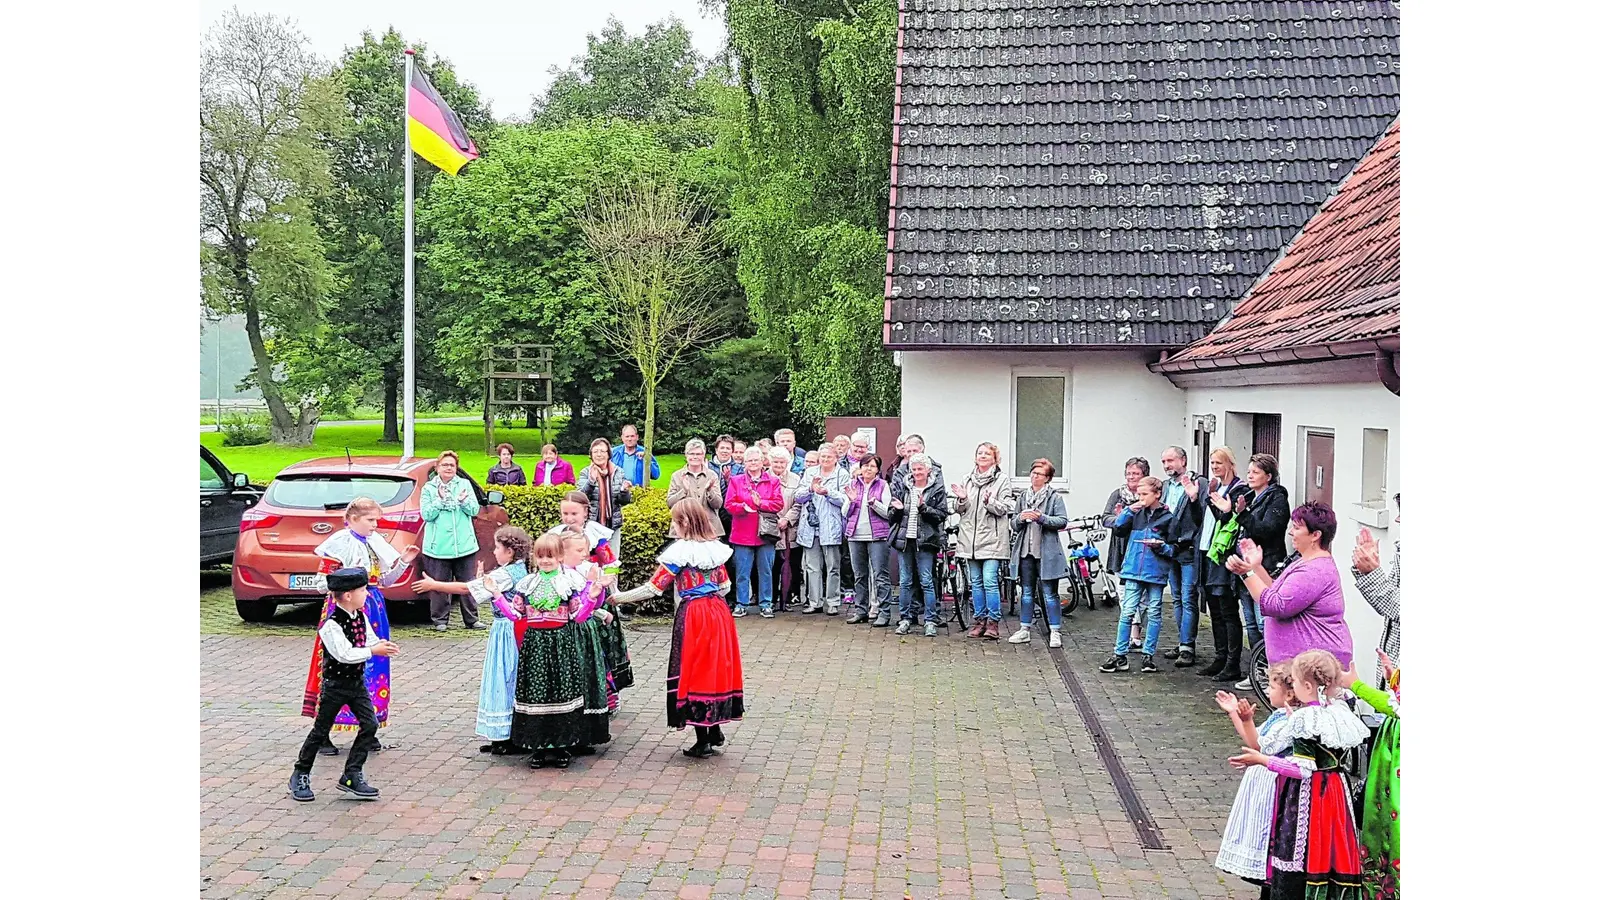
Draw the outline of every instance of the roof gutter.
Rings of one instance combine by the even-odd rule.
[[[1400,339],[1397,335],[1377,339],[1286,348],[1256,353],[1248,353],[1209,358],[1167,359],[1150,364],[1148,368],[1153,372],[1163,374],[1210,371],[1296,363],[1386,355],[1392,368],[1394,355],[1400,350]],[[1385,386],[1398,395],[1398,374],[1395,370],[1392,387],[1386,379]]]

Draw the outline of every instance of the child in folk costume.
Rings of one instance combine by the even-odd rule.
[[[523,529],[509,525],[498,528],[494,536],[494,554],[499,567],[471,582],[436,582],[428,578],[420,578],[413,584],[416,591],[472,595],[479,605],[493,608],[493,620],[485,651],[475,733],[491,741],[480,746],[478,751],[498,755],[518,755],[524,751],[509,742],[519,653],[514,625],[523,619],[527,607],[513,589],[527,574],[532,541]]]
[[[588,560],[600,568],[605,574],[616,576],[620,569],[620,534],[592,520],[589,516],[589,498],[584,492],[572,491],[567,494],[560,505],[561,524],[554,527],[547,533],[556,534],[573,527],[580,528],[588,540]],[[608,592],[606,602],[610,617],[602,621],[600,631],[610,666],[616,690],[621,691],[633,686],[634,682],[630,656],[616,603]]]
[[[371,498],[357,497],[345,509],[346,528],[331,535],[316,548],[315,553],[320,558],[319,573],[325,576],[341,568],[359,568],[369,573],[364,610],[372,635],[386,641],[391,634],[385,599],[380,589],[397,583],[420,553],[420,546],[414,545],[402,553],[397,551],[376,531],[381,513],[381,506]],[[366,663],[365,680],[380,728],[387,726],[391,695],[389,658],[379,655]],[[322,646],[320,632],[314,646],[303,698],[302,716],[316,718],[321,690]],[[331,729],[337,731],[356,730],[359,724],[352,711],[347,709],[339,712]],[[329,594],[318,627],[325,623],[335,608],[335,599]],[[338,751],[330,739],[325,739],[319,751],[326,755],[336,755]],[[383,748],[375,741],[372,750]]]
[[[535,751],[529,766],[539,768],[548,765],[564,769],[570,762],[573,748],[586,743],[584,670],[577,627],[572,627],[569,600],[585,588],[583,578],[561,567],[562,540],[556,535],[542,535],[533,546],[535,569],[513,588],[526,604],[526,629],[520,646],[510,739],[514,745]]]
[[[1372,687],[1356,678],[1353,671],[1346,672],[1342,681],[1355,695],[1387,718],[1379,728],[1373,747],[1365,790],[1360,842],[1367,896],[1371,900],[1398,900],[1400,871],[1400,674],[1387,654],[1380,650],[1379,655],[1383,670],[1383,688]]]
[[[289,784],[290,796],[303,803],[315,799],[309,780],[317,753],[326,741],[336,716],[347,708],[359,724],[359,731],[336,787],[360,800],[377,800],[380,792],[365,781],[363,769],[367,756],[377,743],[378,721],[364,676],[370,659],[386,659],[399,649],[391,641],[375,638],[363,610],[370,574],[366,568],[344,567],[326,575],[330,594],[335,604],[319,630],[320,667],[318,711],[313,726],[298,755]]]
[[[1266,864],[1277,778],[1273,770],[1260,766],[1252,766],[1245,771],[1229,816],[1215,862],[1216,867],[1259,886],[1266,879]],[[1284,723],[1293,710],[1300,705],[1294,694],[1289,663],[1280,661],[1268,670],[1268,699],[1274,708],[1258,731],[1254,723],[1254,705],[1228,692],[1218,691],[1215,696],[1217,705],[1228,713],[1236,731],[1249,749],[1260,750],[1262,741]]]
[[[733,585],[725,567],[733,551],[717,539],[711,511],[692,497],[672,508],[671,517],[680,537],[662,552],[656,572],[647,584],[615,596],[618,603],[631,603],[662,594],[671,586],[677,598],[667,673],[667,718],[669,727],[681,729],[688,723],[695,727],[697,740],[682,752],[697,759],[712,755],[726,740],[719,725],[742,718],[744,703],[741,660],[736,627],[724,599]]]
[[[584,711],[587,728],[585,741],[573,750],[575,755],[588,755],[594,752],[594,745],[610,742],[609,717],[617,707],[617,694],[611,674],[602,635],[603,622],[612,618],[611,613],[603,608],[606,588],[614,583],[614,577],[604,574],[598,566],[588,561],[588,540],[581,531],[574,529],[560,534],[563,548],[563,569],[583,579],[584,587],[571,602],[572,625],[579,633],[578,645],[583,662],[585,697]]]
[[[1262,900],[1361,900],[1362,874],[1351,794],[1345,766],[1348,751],[1362,743],[1368,733],[1365,725],[1346,704],[1338,700],[1342,670],[1331,652],[1311,649],[1296,656],[1291,663],[1294,693],[1302,705],[1264,739],[1259,750],[1248,749],[1228,761],[1237,769],[1263,765],[1277,774],[1273,820],[1268,846],[1267,877],[1261,892]]]

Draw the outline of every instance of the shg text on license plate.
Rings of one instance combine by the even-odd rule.
[[[322,586],[318,574],[294,574],[289,576],[288,587],[292,590],[321,590]]]

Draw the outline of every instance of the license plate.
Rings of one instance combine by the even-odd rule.
[[[299,590],[316,591],[321,589],[318,574],[294,574],[289,576],[288,583],[289,590]]]

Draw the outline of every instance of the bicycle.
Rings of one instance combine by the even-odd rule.
[[[1105,539],[1109,533],[1102,527],[1103,519],[1097,514],[1070,520],[1064,530],[1067,535],[1068,563],[1064,588],[1061,592],[1062,608],[1064,614],[1075,611],[1081,604],[1091,610],[1095,609],[1094,589],[1101,581],[1104,571],[1097,542]],[[1085,532],[1083,540],[1072,540],[1072,533],[1078,531]]]
[[[941,606],[947,601],[953,604],[959,631],[967,630],[963,607],[971,604],[971,588],[968,578],[965,561],[956,556],[955,551],[960,522],[952,517],[953,524],[947,524],[944,528],[941,548],[935,559],[936,588]],[[940,624],[948,627],[949,619],[943,615],[941,608]]]

